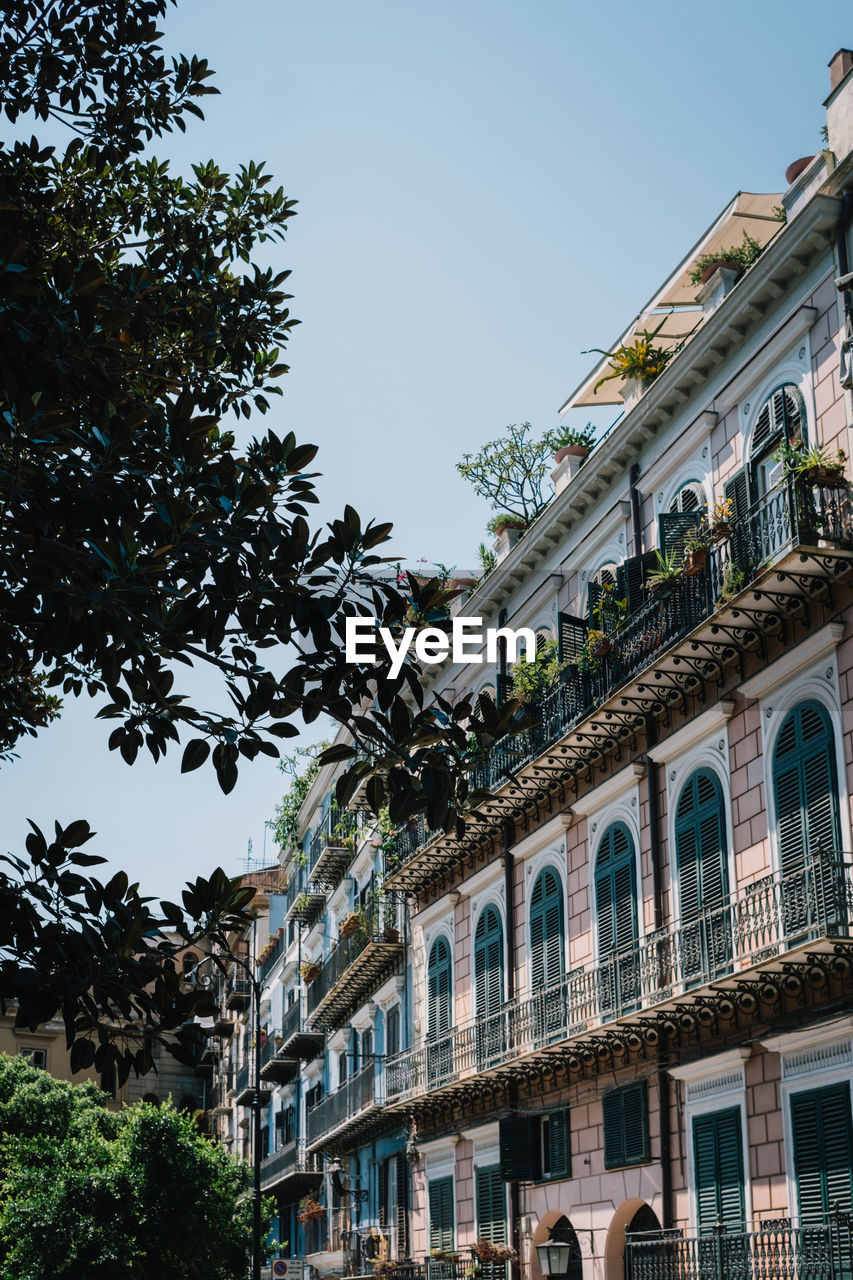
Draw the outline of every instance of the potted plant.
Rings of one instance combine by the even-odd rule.
[[[595,441],[595,429],[589,423],[584,430],[576,430],[564,425],[545,433],[545,441],[553,451],[555,463],[559,464],[568,456],[575,456],[584,461],[591,451]]]
[[[506,530],[511,529],[522,531],[526,529],[527,525],[525,521],[522,517],[510,512],[503,511],[498,513],[489,520],[487,526],[488,531],[498,536]]]
[[[304,1224],[309,1221],[321,1218],[325,1216],[325,1209],[314,1197],[309,1195],[302,1198],[299,1203],[297,1217],[299,1222]]]
[[[846,453],[840,449],[834,455],[819,447],[812,447],[804,455],[799,473],[807,482],[829,488],[837,488],[843,486],[845,482],[844,470],[847,459]]]
[[[659,566],[649,574],[647,584],[650,591],[656,598],[664,599],[672,594],[682,579],[684,574],[683,565],[675,550],[665,556],[658,550],[655,555]]]
[[[689,274],[690,284],[697,286],[704,285],[717,270],[724,269],[734,270],[740,276],[755,262],[762,252],[762,246],[757,240],[745,233],[743,243],[739,246],[729,246],[698,256]]]
[[[738,596],[746,584],[746,574],[744,568],[735,561],[730,561],[725,565],[722,588],[723,600],[730,601]]]
[[[319,975],[320,971],[320,966],[312,962],[303,962],[300,966],[300,975],[306,986],[311,984]]]
[[[339,925],[339,931],[341,938],[345,939],[354,935],[359,929],[364,927],[364,919],[360,912],[356,911],[352,911],[345,916],[341,921]]]
[[[656,379],[663,371],[674,354],[673,350],[656,346],[654,341],[664,325],[665,319],[651,332],[644,330],[629,343],[622,344],[612,351],[594,348],[589,350],[607,356],[612,371],[599,379],[594,388],[594,395],[604,383],[613,379],[625,379],[629,384],[633,382],[644,388]]]
[[[703,572],[706,567],[711,536],[711,531],[706,517],[703,517],[695,533],[686,539],[684,548],[683,571],[685,576],[692,576]]]
[[[712,514],[710,525],[710,543],[717,543],[730,536],[731,531],[730,522],[733,510],[733,502],[731,498],[724,498],[713,501]]]
[[[604,631],[597,629],[590,629],[587,635],[586,643],[590,654],[593,658],[598,659],[608,656],[612,649],[612,642],[610,638]]]
[[[399,929],[395,925],[387,924],[383,930],[383,938],[385,942],[397,944],[395,943],[400,943],[401,937]]]

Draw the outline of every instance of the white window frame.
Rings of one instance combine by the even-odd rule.
[[[751,1177],[747,1120],[745,1064],[751,1052],[750,1048],[740,1048],[679,1067],[669,1068],[669,1075],[684,1084],[684,1115],[689,1223],[692,1231],[698,1231],[698,1208],[696,1190],[693,1121],[697,1118],[738,1107],[740,1115],[745,1219],[748,1224],[752,1219]],[[705,1096],[690,1097],[691,1088],[696,1091],[698,1085],[706,1090]]]

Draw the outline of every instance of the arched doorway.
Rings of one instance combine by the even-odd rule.
[[[604,1255],[605,1265],[604,1272],[605,1280],[630,1280],[629,1266],[626,1260],[626,1233],[661,1231],[661,1224],[654,1210],[644,1201],[638,1198],[626,1200],[616,1211],[607,1232]]]
[[[543,1244],[553,1235],[570,1242],[569,1268],[562,1280],[583,1280],[583,1270],[581,1249],[575,1230],[567,1217],[551,1211],[545,1214],[538,1224],[533,1236],[532,1245],[532,1273],[535,1280],[543,1280],[541,1271],[539,1267],[536,1246]]]

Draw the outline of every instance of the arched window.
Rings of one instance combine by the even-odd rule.
[[[373,1055],[373,1033],[372,1029],[365,1029],[361,1034],[360,1040],[361,1060],[362,1067],[368,1065]]]
[[[531,898],[530,913],[531,960],[531,987],[535,989],[557,983],[564,975],[565,937],[564,914],[562,887],[557,873],[551,868],[545,868],[540,873],[535,882]]]
[[[607,1010],[635,1001],[639,992],[639,978],[636,951],[638,936],[634,841],[627,827],[618,821],[606,830],[599,847],[595,871],[595,887],[598,946],[601,968],[601,993],[602,1009]]]
[[[498,1012],[504,1000],[504,957],[502,924],[498,911],[491,905],[485,908],[480,915],[475,931],[474,960],[476,1014],[478,1018],[488,1017]]]
[[[431,1039],[443,1035],[450,1029],[452,1021],[451,1001],[452,969],[450,950],[447,940],[440,936],[433,944],[430,952],[428,966],[428,1035]]]
[[[780,864],[783,876],[798,868],[807,857],[820,850],[831,851],[840,849],[840,818],[833,729],[827,711],[818,702],[809,701],[797,705],[785,718],[775,744],[773,760],[773,779]]]
[[[723,793],[718,778],[709,770],[699,770],[688,779],[681,791],[675,814],[675,843],[683,948],[683,971],[686,978],[703,972],[713,977],[714,971],[726,965],[732,955],[728,924],[722,913],[714,910],[728,897],[729,890]]]
[[[579,1242],[575,1231],[568,1218],[562,1216],[548,1229],[552,1239],[569,1244],[569,1250],[566,1270],[564,1280],[582,1280],[583,1274],[583,1260]]]
[[[698,481],[689,481],[673,498],[669,507],[669,513],[687,513],[700,511],[706,504],[706,499],[703,487]]]
[[[794,444],[806,441],[806,419],[802,398],[797,388],[792,384],[786,384],[776,389],[761,408],[754,427],[750,453],[750,466],[753,491],[756,499],[769,492],[782,478],[782,463],[774,456],[782,443]]]

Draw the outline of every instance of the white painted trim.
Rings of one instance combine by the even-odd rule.
[[[519,977],[525,991],[529,993],[533,991],[531,970],[532,956],[531,923],[530,913],[533,889],[539,876],[546,867],[553,869],[558,878],[561,887],[563,907],[563,971],[567,973],[569,966],[569,908],[567,882],[567,873],[565,840],[562,839],[559,847],[552,846],[529,858],[525,864],[524,873],[524,937],[525,949]]]
[[[503,867],[500,858],[496,858],[464,881],[462,885],[465,894],[473,900],[474,896],[489,888],[497,881],[503,879]]]
[[[609,805],[624,794],[637,789],[638,781],[645,771],[645,765],[639,764],[630,764],[597,786],[572,804],[573,812],[589,817],[598,815]]]
[[[405,987],[405,975],[395,975],[389,979],[376,992],[373,997],[382,1012],[386,1014],[396,1001],[401,1003]],[[401,1025],[401,1034],[403,1029]]]
[[[676,1080],[693,1083],[718,1075],[724,1075],[743,1065],[751,1055],[751,1047],[741,1047],[678,1066],[668,1068],[668,1074]]]
[[[374,1027],[377,1013],[377,1004],[374,997],[370,1002],[360,1007],[358,1011],[350,1018],[350,1025],[360,1033],[364,1030]]]
[[[749,699],[761,697],[790,680],[806,667],[835,652],[844,635],[845,627],[844,622],[831,622],[783,654],[779,659],[765,667],[739,686],[739,692]]]
[[[494,1121],[483,1125],[462,1130],[462,1138],[474,1142],[475,1154],[480,1145],[497,1143],[499,1136],[499,1121]]]
[[[811,329],[818,319],[818,310],[814,307],[802,303],[783,323],[770,340],[761,347],[741,372],[727,384],[715,399],[715,407],[722,418],[747,395],[751,396],[750,411],[755,407],[757,414],[767,397],[762,397],[763,384],[781,375],[774,383],[774,387],[784,380],[783,364],[791,348]],[[799,374],[808,373],[810,365],[808,350],[806,360],[798,363]],[[745,448],[751,437],[744,433],[743,440]]]
[[[744,1205],[746,1221],[750,1221],[752,1216],[751,1179],[747,1122],[745,1059],[752,1052],[747,1048],[722,1053],[681,1067],[669,1068],[669,1074],[675,1078],[685,1082],[684,1114],[689,1222],[693,1230],[698,1229],[693,1123],[696,1118],[735,1108],[739,1109],[742,1146],[742,1164],[744,1180]],[[724,1092],[712,1093],[700,1100],[687,1101],[689,1084],[695,1084],[704,1079],[735,1074],[739,1071],[739,1084],[735,1087],[726,1087]]]
[[[521,861],[546,846],[561,841],[565,831],[573,824],[573,810],[570,809],[556,814],[544,824],[517,842],[512,849],[513,856],[516,861]]]
[[[653,761],[670,761],[688,749],[695,743],[724,729],[735,711],[735,704],[733,698],[724,698],[712,707],[700,714],[669,736],[648,749],[647,753]]]
[[[828,1044],[838,1040],[853,1037],[853,1015],[846,1015],[830,1021],[800,1028],[794,1031],[765,1038],[759,1042],[768,1051],[782,1055]]]
[[[637,940],[640,944],[646,935],[641,850],[640,802],[637,778],[634,774],[631,779],[632,786],[620,790],[618,799],[612,801],[601,809],[587,815],[589,860],[588,900],[590,908],[590,939],[593,965],[599,964],[600,956],[597,923],[597,900],[595,885],[598,856],[603,836],[617,822],[626,826],[634,844]]]
[[[702,770],[712,773],[720,785],[722,795],[728,894],[733,893],[736,887],[736,864],[734,852],[734,836],[731,807],[731,792],[728,734],[724,725],[721,737],[719,729],[700,743],[695,743],[674,761],[669,761],[663,766],[666,770],[667,837],[669,854],[669,873],[673,896],[672,907],[673,919],[681,920],[681,889],[676,842],[676,815],[683,788],[695,772]]]
[[[711,433],[719,418],[718,413],[706,408],[690,421],[667,449],[658,456],[643,472],[641,478],[645,492],[666,490],[664,501],[670,501],[675,491],[673,480],[676,475],[686,483],[691,479],[702,480],[707,490],[712,473],[710,461],[710,445]],[[655,496],[655,514],[667,510],[668,506],[662,505],[659,492]],[[697,472],[688,476],[686,471]]]

